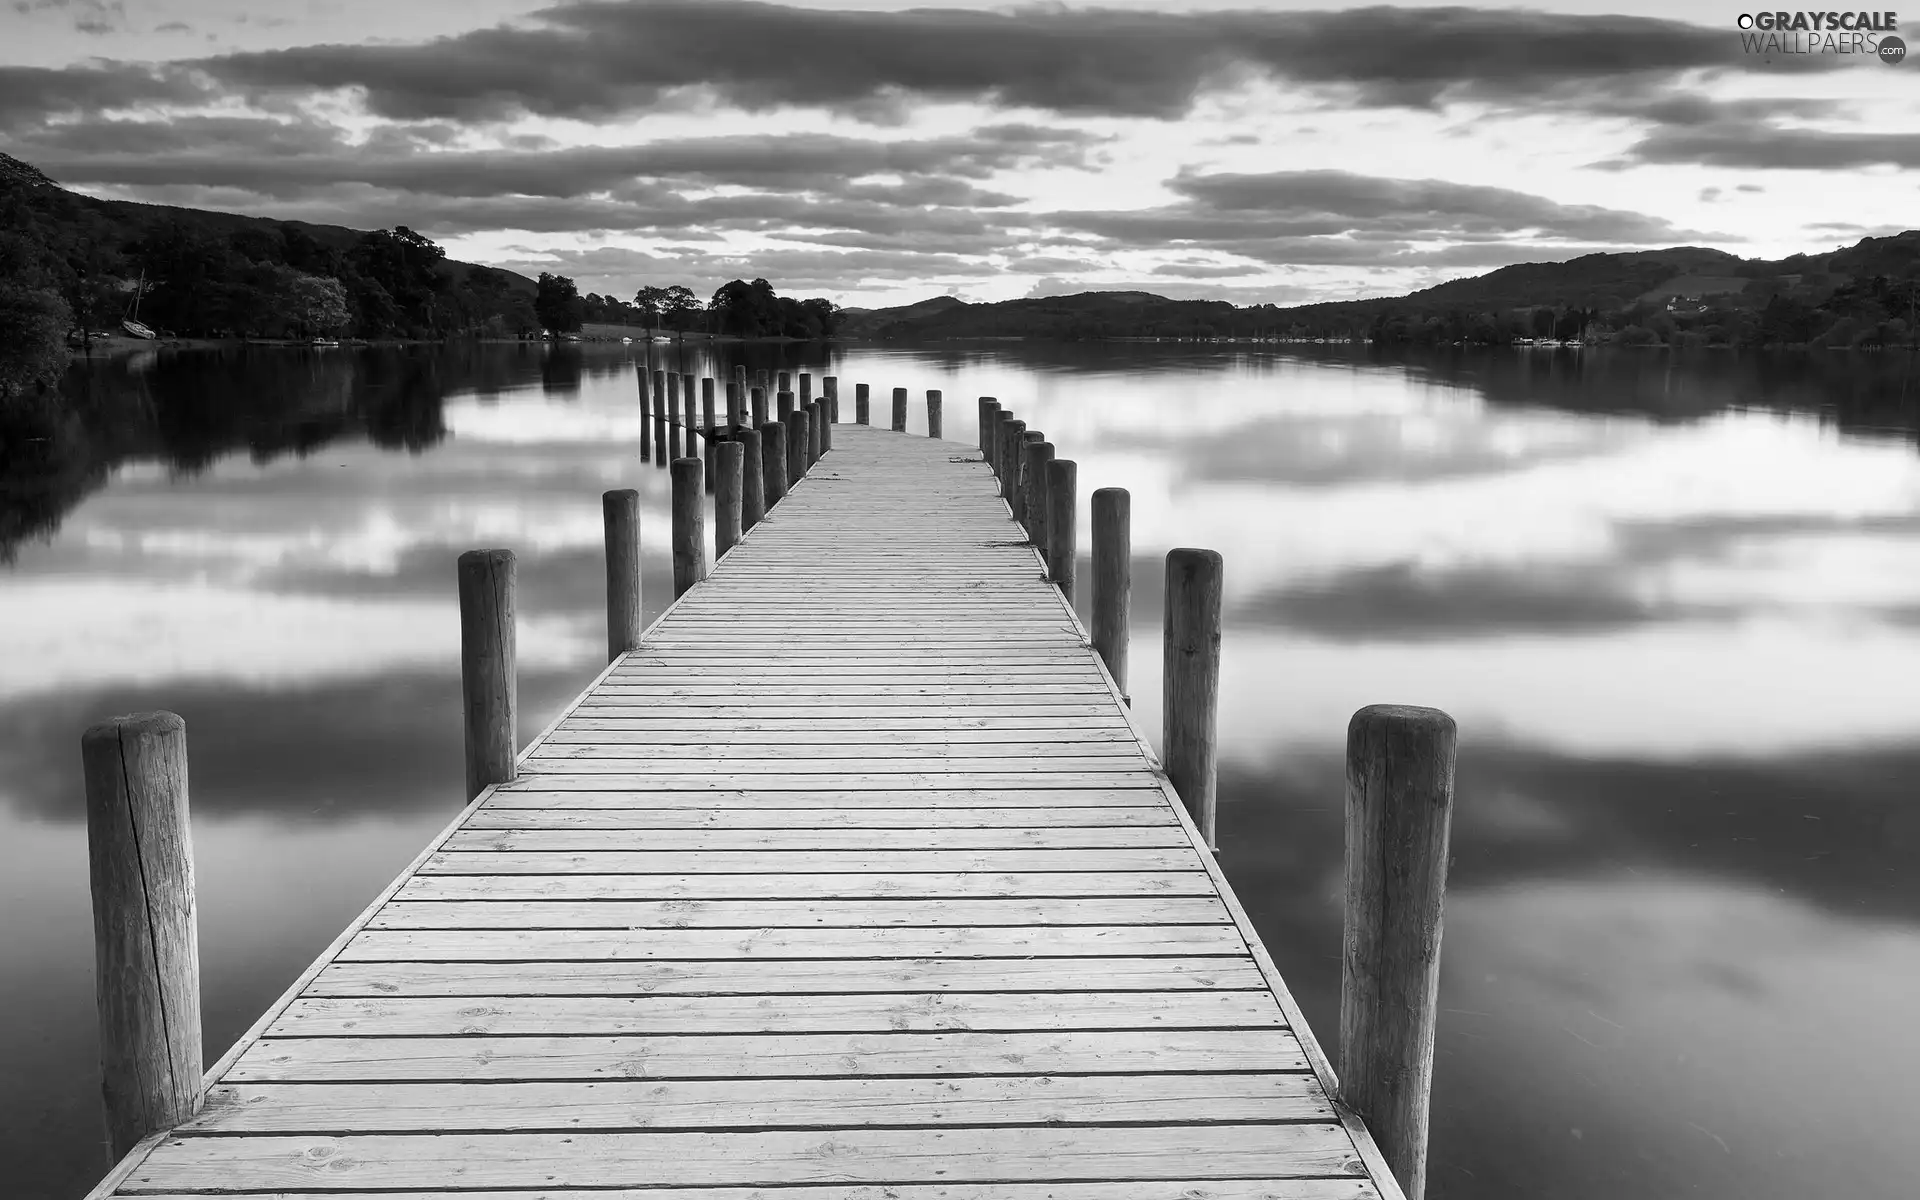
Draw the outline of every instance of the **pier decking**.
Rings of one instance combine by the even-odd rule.
[[[523,754],[517,780],[485,791],[218,1065],[202,1113],[136,1149],[94,1195],[336,1195],[545,1200],[573,1193],[640,1200],[1399,1200],[1367,1133],[1328,1102],[1328,1067],[1227,884],[972,446],[840,423],[832,449],[767,517]]]

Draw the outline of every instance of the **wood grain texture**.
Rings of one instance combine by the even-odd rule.
[[[1130,494],[1125,488],[1096,488],[1091,497],[1092,539],[1090,640],[1122,695],[1127,690],[1129,634],[1131,615],[1131,573]]]
[[[87,728],[81,739],[93,915],[102,1091],[110,1149],[117,1159],[148,1135],[172,1126],[199,1108],[203,1072],[195,884],[188,814],[188,767],[184,721],[172,712],[152,712],[121,717]]]
[[[639,492],[633,488],[603,492],[603,513],[607,594],[608,657],[611,662],[639,645],[644,626],[641,599],[639,507]]]
[[[670,467],[672,486],[672,555],[675,597],[680,597],[706,577],[706,542],[701,459],[685,457],[674,460]]]
[[[1217,716],[1223,592],[1221,555],[1209,549],[1175,548],[1166,555],[1163,656],[1163,743],[1166,772],[1210,847],[1217,848],[1216,810]]]
[[[515,555],[508,549],[466,551],[456,561],[460,619],[463,716],[467,797],[476,796],[489,785],[512,780],[516,776],[517,714],[515,584]]]

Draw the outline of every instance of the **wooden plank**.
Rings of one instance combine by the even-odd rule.
[[[1304,1071],[1307,1066],[1292,1032],[1279,1028],[1226,1030],[1130,1030],[981,1033],[966,1031],[821,1034],[398,1038],[372,1037],[264,1038],[240,1058],[226,1078],[228,1082],[502,1081],[632,1079],[745,1079],[811,1076],[1125,1074],[1160,1072]]]
[[[635,900],[801,900],[1051,898],[1146,896],[1206,896],[1212,893],[1211,883],[1202,870],[1123,872],[941,873],[769,873],[753,876],[672,873],[595,875],[590,873],[497,875],[420,874],[408,880],[395,897],[401,900],[461,900],[465,899],[630,901]]]
[[[438,851],[421,866],[419,874],[509,875],[539,874],[781,875],[803,866],[807,874],[869,874],[882,865],[888,872],[1077,872],[1086,873],[1187,871],[1193,868],[1192,854],[1185,848],[1115,850],[892,850],[882,855],[869,851],[819,851],[807,853],[803,864],[794,853],[777,851],[648,852],[579,853],[559,852]]]
[[[812,747],[815,753],[804,753],[801,747],[776,747],[773,754],[752,745],[713,745],[704,754],[696,747],[622,743],[566,743],[544,746],[528,758],[548,765],[577,764],[582,772],[610,769],[604,764],[627,761],[637,765],[612,769],[637,772],[683,773],[699,770],[704,763],[735,776],[763,773],[790,774],[908,771],[943,772],[980,770],[1032,772],[1146,770],[1136,743],[1109,743],[1083,747],[1053,744],[996,743],[950,747],[920,744],[876,744],[865,747]]]
[[[1097,827],[1175,827],[1178,823],[1164,807],[1138,807],[917,809],[909,808],[758,808],[709,810],[688,807],[658,808],[647,805],[644,798],[634,797],[621,807],[586,809],[549,805],[518,807],[491,804],[468,820],[465,829],[596,829],[679,830],[720,828],[772,830],[814,828],[919,830],[934,829]]]
[[[310,1136],[182,1137],[163,1143],[131,1177],[133,1187],[148,1190],[222,1187],[238,1172],[268,1187],[350,1186],[357,1190],[437,1187],[456,1177],[464,1187],[765,1186],[823,1183],[990,1182],[1041,1180],[1334,1177],[1360,1174],[1350,1141],[1337,1125],[1307,1124],[952,1128],[937,1131],[848,1129],[834,1131],[589,1133]]]
[[[1042,733],[1028,729],[829,730],[810,727],[776,731],[717,731],[704,728],[648,729],[591,727],[576,719],[550,737],[544,745],[617,745],[635,747],[697,747],[717,757],[742,756],[748,751],[824,757],[823,750],[836,749],[844,756],[854,746],[931,747],[1004,747],[1002,753],[1029,755],[1056,747],[1067,747],[1073,753],[1106,753],[1105,747],[1116,747],[1112,752],[1139,755],[1139,745],[1124,727],[1052,729]],[[592,725],[605,726],[610,722],[596,721]],[[990,753],[984,749],[967,753]]]
[[[711,738],[737,739],[759,731],[770,735],[801,734],[825,740],[891,740],[893,734],[949,734],[957,738],[969,734],[1015,735],[1009,741],[1053,734],[1132,732],[1116,717],[1075,715],[982,716],[971,710],[963,713],[922,714],[904,710],[880,716],[850,717],[841,715],[795,716],[714,717],[711,708],[693,711],[643,707],[629,715],[609,715],[606,709],[584,709],[567,721],[570,730],[645,731],[696,733]]]
[[[859,808],[865,810],[897,808],[911,812],[968,809],[1010,809],[1061,810],[1086,807],[1148,807],[1172,813],[1171,807],[1158,787],[1097,788],[889,790],[809,789],[702,791],[678,791],[640,786],[623,789],[614,778],[532,778],[495,791],[483,808],[620,809],[643,807],[653,810],[694,809],[703,812],[722,812],[737,809]]]
[[[1177,992],[883,993],[826,996],[462,997],[301,998],[288,1008],[269,1037],[590,1036],[942,1031],[1005,1032],[1117,1029],[1283,1028],[1287,1024],[1271,996],[1264,991],[1192,990]]]
[[[1213,897],[1106,898],[801,901],[712,900],[708,901],[395,901],[383,907],[368,929],[602,929],[696,928],[735,929],[915,926],[1175,925],[1229,923],[1225,908]]]
[[[1309,1075],[1271,1074],[1004,1077],[947,1079],[783,1079],[759,1081],[749,1090],[731,1081],[516,1083],[480,1087],[442,1084],[232,1084],[210,1090],[204,1111],[181,1127],[183,1133],[260,1134],[266,1133],[519,1132],[557,1131],[724,1130],[945,1126],[1333,1122],[1333,1111]]]
[[[1030,704],[1022,702],[982,702],[961,706],[936,705],[910,698],[899,698],[899,704],[829,704],[815,703],[787,704],[762,701],[676,707],[707,720],[735,719],[756,720],[793,719],[811,721],[832,719],[853,722],[918,720],[964,727],[971,719],[1022,718],[1111,717],[1112,709],[1106,704]],[[577,713],[585,717],[656,717],[662,715],[667,706],[591,697],[581,703]]]
[[[313,980],[310,996],[456,996],[839,995],[857,993],[1040,991],[1169,991],[1263,987],[1263,976],[1242,956],[1188,958],[947,958],[832,960],[713,960],[709,962],[332,962]]]
[[[955,957],[1187,956],[1245,954],[1245,942],[1231,925],[1060,925],[1040,926],[751,929],[664,928],[656,929],[481,929],[363,930],[340,951],[336,961],[625,961],[770,958],[881,959]]]
[[[627,830],[613,829],[461,829],[444,844],[447,851],[561,852],[750,851],[804,852],[829,851],[968,850],[1181,847],[1185,845],[1177,825],[1157,827],[981,827],[962,829],[929,828],[907,834],[891,829],[792,828],[775,829],[719,828]],[[787,870],[804,868],[790,863]]]
[[[549,759],[530,756],[520,764],[521,777],[572,778],[599,775],[629,780],[644,779],[668,790],[814,790],[827,783],[848,789],[897,790],[918,787],[949,789],[956,787],[1070,789],[1148,785],[1158,778],[1144,762],[1135,765],[1123,760],[1101,760],[1110,764],[1099,769],[1068,766],[1078,760],[1050,760],[1022,769],[998,760],[967,760],[971,765],[931,771],[918,769],[925,764],[907,760],[870,762],[861,775],[806,769],[815,763],[795,762],[786,772],[751,771],[742,763],[729,764],[728,774],[681,774],[644,771],[646,764],[627,760]]]
[[[881,1194],[866,1186],[800,1185],[774,1188],[698,1187],[601,1188],[595,1191],[592,1200],[1382,1200],[1381,1193],[1365,1179],[1292,1178],[1281,1180],[1183,1180],[1085,1183],[891,1184]],[[380,1200],[560,1200],[553,1191],[488,1189],[455,1191],[388,1190],[379,1193]],[[203,1200],[210,1193],[140,1191],[147,1200]],[[295,1200],[294,1193],[254,1194],[258,1200]]]

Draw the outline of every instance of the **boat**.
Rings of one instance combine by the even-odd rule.
[[[144,269],[142,271],[128,310],[124,315],[120,327],[131,336],[145,340],[156,340],[158,335],[149,327],[138,320],[138,309],[140,300],[144,292]]]

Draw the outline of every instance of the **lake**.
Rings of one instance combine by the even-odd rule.
[[[1441,1198],[1896,1200],[1920,1180],[1920,1029],[1910,1017],[1920,972],[1920,384],[1912,358],[1545,350],[1388,355],[1354,347],[987,343],[963,349],[739,345],[666,364],[718,376],[734,365],[838,374],[849,421],[853,384],[913,389],[911,429],[924,434],[923,389],[945,391],[947,437],[973,445],[976,395],[996,395],[1079,464],[1081,489],[1130,488],[1134,547],[1133,704],[1157,738],[1161,561],[1175,545],[1217,548],[1226,561],[1220,798],[1221,860],[1323,1043],[1337,1041],[1343,731],[1353,710],[1374,701],[1434,705],[1457,718],[1461,745],[1442,973],[1429,1196]],[[71,1200],[104,1172],[79,736],[115,712],[171,708],[188,724],[208,1059],[222,1052],[458,810],[463,799],[454,557],[470,547],[510,546],[519,557],[522,736],[541,729],[604,663],[601,490],[640,489],[647,619],[671,600],[667,472],[640,457],[633,347],[475,345],[440,348],[146,352],[74,368],[62,418],[0,429],[0,1136],[8,1194]]]

